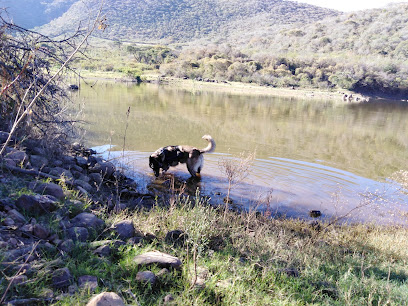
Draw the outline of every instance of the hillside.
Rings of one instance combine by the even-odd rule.
[[[384,9],[375,9],[343,14],[312,24],[306,24],[301,27],[287,27],[286,30],[271,32],[257,39],[252,39],[251,46],[254,50],[265,49],[278,53],[305,54],[332,54],[351,53],[357,56],[374,56],[378,55],[391,58],[408,60],[408,3],[392,4]]]
[[[70,6],[77,0],[45,0],[41,1],[35,0],[0,0],[0,8],[6,8],[10,21],[12,21],[16,24],[25,28],[32,28],[43,25],[60,16],[70,8]]]
[[[221,33],[238,32],[244,34],[255,32],[261,27],[265,30],[284,24],[292,24],[297,22],[308,23],[316,21],[329,16],[337,16],[338,12],[292,1],[272,0],[268,1],[256,0],[227,0],[171,0],[155,1],[151,0],[137,1],[113,1],[105,2],[103,13],[107,18],[108,27],[104,33],[100,33],[104,38],[119,40],[168,43],[175,42],[184,42],[205,37],[215,37]],[[99,0],[87,0],[85,1],[78,1],[62,16],[45,26],[41,27],[40,31],[48,35],[60,35],[76,29],[79,23],[88,20],[90,11],[93,15],[99,7]]]

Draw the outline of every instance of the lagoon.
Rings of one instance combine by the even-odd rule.
[[[200,137],[205,134],[211,134],[217,143],[216,153],[205,155],[205,164],[200,182],[190,183],[190,191],[199,188],[201,194],[211,197],[211,203],[222,205],[227,189],[227,181],[220,165],[225,160],[233,159],[242,152],[256,153],[256,158],[248,176],[232,188],[233,203],[247,209],[268,210],[271,215],[297,217],[309,219],[309,210],[321,210],[325,219],[346,216],[343,220],[353,222],[406,223],[408,214],[408,197],[398,184],[388,179],[395,171],[408,169],[408,102],[376,101],[363,104],[347,104],[342,101],[299,99],[266,95],[248,95],[197,89],[185,90],[173,85],[117,83],[98,83],[92,87],[83,84],[80,91],[72,93],[72,100],[76,103],[75,112],[80,111],[86,132],[82,137],[88,146],[111,148],[104,156],[120,160],[138,183],[140,191],[145,191],[157,182],[148,166],[148,156],[158,148],[167,145],[187,144],[205,148],[206,144]],[[188,181],[189,175],[184,164],[168,171],[182,181]]]

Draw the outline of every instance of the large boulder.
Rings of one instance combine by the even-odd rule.
[[[125,305],[122,299],[116,293],[112,292],[104,292],[97,295],[90,300],[86,305],[87,306],[125,306]]]
[[[30,161],[32,166],[38,169],[40,169],[48,165],[48,159],[43,156],[37,155],[31,155],[30,157]]]
[[[16,204],[17,208],[30,213],[47,213],[53,211],[57,208],[57,199],[52,196],[48,195],[22,195],[16,200]]]
[[[125,220],[115,224],[114,229],[114,230],[119,237],[120,239],[125,240],[130,238],[134,236],[135,232],[135,229],[132,221],[130,220]]]
[[[60,200],[64,199],[65,197],[64,191],[63,191],[62,187],[56,184],[52,183],[42,183],[34,188],[34,191],[41,194],[50,195]]]
[[[52,283],[54,288],[59,289],[66,288],[72,284],[73,280],[73,278],[68,268],[61,268],[63,269],[58,269],[53,272],[51,277],[52,279]]]
[[[105,178],[110,178],[116,170],[115,166],[110,162],[97,162],[94,166],[89,168],[89,172],[94,173],[99,173]]]
[[[67,230],[67,238],[71,239],[75,242],[77,241],[81,242],[85,242],[89,238],[89,234],[88,230],[84,227],[72,227]]]
[[[84,227],[88,229],[92,229],[96,230],[101,229],[105,226],[105,222],[102,220],[96,217],[94,214],[90,213],[83,212],[78,215],[72,219],[71,218],[71,222],[74,226],[79,227]]]

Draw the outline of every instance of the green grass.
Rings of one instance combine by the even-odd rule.
[[[78,244],[68,253],[61,254],[56,248],[42,248],[39,252],[39,259],[35,264],[35,273],[27,273],[30,281],[27,285],[12,287],[7,293],[7,300],[14,298],[44,298],[51,289],[61,299],[53,301],[54,305],[85,305],[93,294],[105,291],[117,292],[129,305],[160,305],[167,294],[173,294],[175,305],[363,305],[406,305],[408,300],[408,252],[407,229],[400,227],[382,227],[371,225],[333,225],[321,224],[322,230],[316,231],[306,222],[290,219],[270,219],[254,212],[228,212],[225,219],[223,208],[212,208],[198,195],[194,197],[176,196],[172,205],[157,205],[151,210],[112,212],[102,209],[93,212],[104,219],[108,228],[116,222],[126,219],[133,221],[135,228],[141,232],[154,234],[157,238],[150,242],[144,241],[139,245],[125,245],[118,248],[112,247],[113,251],[109,257],[99,257],[93,253],[92,242],[115,238],[108,230],[100,235],[95,235],[90,243]],[[151,250],[157,250],[178,257],[183,263],[182,269],[161,277],[154,287],[139,284],[135,280],[137,272],[149,269],[137,266],[132,262],[135,256]],[[62,291],[52,289],[51,274],[54,269],[68,267],[75,281],[84,274],[97,276],[99,288],[93,293],[80,288],[74,295],[62,295]],[[176,229],[184,231],[187,235],[186,245],[173,245],[165,242],[166,232]],[[5,292],[9,279],[15,272],[3,270],[0,291]],[[40,222],[49,222],[51,228],[60,235],[55,224],[56,218],[39,218]],[[192,285],[196,272],[204,281],[204,287]],[[70,214],[68,202],[58,210]],[[152,272],[159,273],[160,267],[151,267]],[[83,199],[83,209],[91,209]],[[137,304],[133,297],[137,296]]]

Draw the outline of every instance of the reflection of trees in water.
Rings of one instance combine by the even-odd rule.
[[[222,153],[228,152],[237,153],[250,149],[256,149],[258,159],[273,156],[326,164],[370,178],[386,177],[395,171],[402,169],[408,162],[407,150],[408,144],[408,114],[407,107],[399,106],[392,107],[372,106],[346,106],[332,102],[308,101],[260,96],[246,96],[215,92],[203,92],[196,89],[190,92],[173,87],[152,85],[130,86],[122,84],[101,85],[94,89],[83,88],[80,98],[86,100],[85,116],[87,120],[98,123],[89,127],[99,144],[105,143],[111,130],[115,131],[113,143],[120,146],[123,141],[124,121],[127,109],[130,105],[132,109],[126,143],[131,150],[153,151],[162,146],[184,144],[193,145],[199,147],[203,146],[201,135],[210,133],[218,143],[217,152]]]

